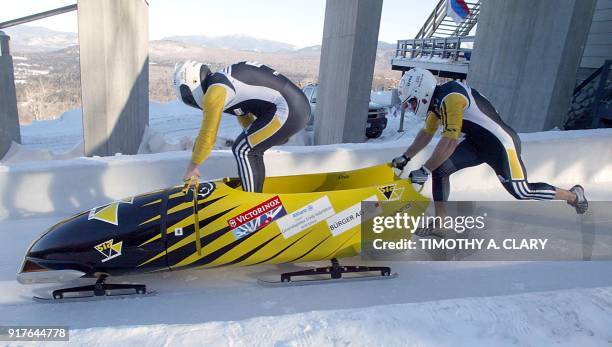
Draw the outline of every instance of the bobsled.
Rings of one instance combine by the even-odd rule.
[[[386,164],[351,171],[266,178],[262,193],[243,192],[239,178],[228,178],[197,183],[189,188],[177,186],[127,198],[89,209],[57,223],[31,244],[24,258],[18,277],[19,283],[65,282],[84,277],[96,278],[103,284],[106,277],[128,274],[192,268],[207,268],[332,260],[332,268],[319,269],[317,273],[338,270],[337,259],[358,255],[361,248],[361,201],[428,201],[419,194],[408,180],[397,177],[390,165]],[[357,269],[341,268],[345,272],[361,272]],[[54,293],[54,297],[62,297],[65,292]],[[281,281],[291,281],[290,276],[285,276]],[[384,268],[380,274],[390,275]]]

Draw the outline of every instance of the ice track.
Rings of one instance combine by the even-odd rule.
[[[264,346],[283,342],[287,345],[329,345],[351,343],[362,346],[383,343],[432,344],[473,344],[475,337],[483,343],[528,344],[545,341],[570,345],[582,342],[612,342],[612,262],[398,262],[390,264],[401,276],[394,280],[283,288],[265,288],[256,284],[257,278],[295,269],[309,264],[204,270],[191,270],[125,277],[124,281],[143,282],[160,293],[155,297],[52,305],[33,302],[30,296],[48,294],[54,285],[21,286],[14,278],[28,243],[59,218],[39,218],[0,222],[0,233],[4,241],[4,250],[0,255],[0,325],[67,325],[74,329],[73,342],[90,345],[128,345],[141,339],[153,345],[162,345],[166,342],[248,345],[254,340]],[[357,257],[344,263],[362,263]]]

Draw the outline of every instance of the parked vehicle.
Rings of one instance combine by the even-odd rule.
[[[377,138],[381,136],[383,131],[387,125],[387,108],[384,106],[371,101],[369,103],[368,115],[366,129],[366,138]],[[314,84],[310,84],[305,86],[302,90],[308,99],[311,110],[311,115],[307,127],[312,130],[314,122],[314,112],[316,105],[317,93],[318,85]]]

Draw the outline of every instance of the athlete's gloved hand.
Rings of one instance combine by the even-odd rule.
[[[404,169],[404,168],[410,160],[404,153],[402,156],[397,157],[393,159],[391,163],[392,167],[399,169],[400,171]]]
[[[412,183],[414,183],[422,185],[426,182],[428,178],[431,173],[424,165],[420,169],[411,171],[409,175],[409,179],[410,178]]]
[[[202,176],[198,168],[198,165],[190,161],[188,166],[186,169],[183,179],[186,183],[187,181],[191,182],[193,180],[190,180],[194,177],[198,178]]]

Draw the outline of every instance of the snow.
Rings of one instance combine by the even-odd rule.
[[[35,121],[30,124],[21,126],[22,144],[13,143],[9,152],[1,161],[6,164],[22,163],[29,161],[58,160],[81,157],[83,153],[83,134],[82,109],[72,109],[54,120]],[[201,123],[201,111],[192,108],[177,101],[165,103],[151,102],[149,107],[150,111],[149,127],[145,132],[140,148],[139,153],[144,154],[174,151],[183,151],[191,149]],[[367,140],[371,143],[386,142],[414,136],[422,126],[423,121],[417,118],[412,113],[406,113],[404,127],[404,132],[398,134],[400,114],[397,107],[389,107],[388,125],[380,138]],[[221,121],[214,149],[226,149],[231,148],[231,143],[242,131],[234,116],[223,116]],[[302,131],[291,138],[287,145],[293,146],[308,145],[312,143],[312,131]],[[391,104],[391,96],[389,92],[373,92],[373,96],[378,104],[387,105]]]
[[[471,346],[538,345],[559,345],[574,346],[584,344],[608,344],[612,335],[609,327],[612,310],[612,291],[608,287],[584,290],[534,293],[500,297],[478,298],[466,298],[419,303],[400,304],[353,309],[308,312],[297,314],[258,317],[240,321],[213,322],[197,324],[171,325],[158,324],[142,327],[123,326],[116,328],[102,328],[78,329],[72,336],[76,343],[96,346],[101,341],[119,340],[127,346],[145,342],[148,346],[162,346],[166,344],[220,346],[242,345],[325,346],[329,345],[384,346],[420,346],[424,345]],[[567,303],[559,308],[559,302]]]
[[[34,76],[41,75],[45,75],[49,74],[50,70],[39,70],[27,68],[27,66],[31,66],[30,64],[26,64],[20,63],[15,68],[15,75],[19,76],[30,75]],[[26,66],[26,68],[22,68],[21,66]]]
[[[56,120],[35,121],[28,125],[21,125],[22,144],[13,143],[12,147],[2,161],[6,164],[22,163],[27,161],[58,160],[82,157],[83,153],[83,138],[82,109],[74,109],[64,113]],[[145,132],[139,153],[145,154],[175,151],[187,151],[191,149],[201,123],[201,112],[178,101],[164,103],[150,102],[150,125]],[[404,118],[403,132],[399,132],[401,116],[399,106],[387,106],[387,113],[388,124],[380,138],[367,140],[368,143],[377,143],[401,140],[407,141],[415,136],[422,127],[424,120],[417,117],[412,112],[406,112]],[[232,115],[222,117],[215,149],[228,149],[242,129]],[[312,143],[312,132],[303,131],[291,139],[286,145],[308,145]],[[382,105],[393,105],[393,98],[390,91],[371,93],[372,101]],[[559,136],[549,132],[521,134],[522,138],[535,140],[552,138]],[[581,135],[572,135],[572,132],[563,132],[564,137],[569,138]]]
[[[154,297],[54,305],[31,302],[31,295],[46,295],[53,285],[22,286],[15,281],[15,274],[24,252],[32,239],[59,218],[32,218],[0,222],[0,233],[4,240],[4,251],[0,253],[0,325],[69,325],[72,345],[95,346],[165,346],[169,345],[244,346],[321,346],[344,345],[367,346],[384,345],[431,346],[587,345],[608,345],[612,335],[612,265],[607,262],[387,262],[400,276],[393,280],[283,288],[267,288],[256,285],[255,279],[318,264],[268,265],[243,268],[227,268],[204,270],[189,270],[124,277],[120,281],[145,283],[160,293]],[[342,260],[347,264],[365,264],[358,258]]]
[[[28,125],[21,125],[22,143],[26,148],[31,149],[51,150],[55,152],[67,151],[82,142],[83,136],[82,109],[74,109],[64,113],[58,119],[45,121],[35,121]],[[189,107],[179,102],[161,103],[150,102],[150,125],[152,133],[161,133],[169,145],[180,143],[183,138],[196,135],[201,123],[201,111]],[[233,138],[240,132],[238,123],[229,117],[222,117],[219,133],[220,138]]]
[[[9,152],[3,159],[3,163],[19,163],[28,161],[57,160],[79,157],[83,156],[83,132],[82,109],[74,109],[64,113],[56,120],[35,121],[28,125],[21,125],[22,144],[13,143]],[[179,101],[164,103],[150,102],[150,112],[149,127],[146,131],[141,144],[139,153],[143,154],[176,151],[190,150],[197,135],[202,119],[201,111],[187,106]],[[223,116],[221,121],[214,149],[226,149],[231,147],[231,142],[238,136],[242,129],[233,116]],[[309,136],[301,132],[291,139],[288,145],[304,145],[309,143]]]
[[[17,148],[11,157],[17,161],[0,164],[0,236],[4,242],[0,258],[0,325],[69,325],[71,344],[93,346],[173,345],[250,346],[372,346],[376,345],[435,346],[609,345],[612,339],[612,263],[603,261],[509,262],[427,262],[421,261],[385,262],[401,275],[393,280],[283,288],[266,288],[256,285],[256,278],[268,278],[282,273],[322,264],[308,263],[180,271],[119,277],[119,282],[145,283],[160,294],[153,297],[55,305],[31,302],[32,295],[47,295],[57,285],[20,285],[14,277],[30,242],[52,225],[74,213],[108,201],[178,184],[189,157],[188,149],[201,121],[200,112],[176,103],[151,105],[151,124],[140,152],[149,154],[86,158],[73,158],[82,149],[80,111],[70,111],[57,121],[39,122],[22,128],[27,150]],[[581,182],[592,200],[612,200],[612,129],[584,131],[553,131],[521,135],[524,159],[531,178],[565,186]],[[399,115],[396,109],[389,115],[389,124],[382,137],[369,143],[320,146],[291,145],[273,148],[265,156],[269,176],[346,170],[386,162],[404,150],[423,122],[410,113],[405,117],[405,133],[398,133]],[[483,165],[453,175],[452,200],[509,200],[492,171]],[[236,167],[230,150],[217,149],[201,169],[206,179],[235,175]],[[224,139],[233,139],[240,130],[233,119],[224,116],[217,148],[222,148]],[[409,169],[419,167],[434,147],[430,145],[425,152],[412,159]],[[383,265],[358,258],[342,259],[343,264]]]
[[[179,184],[184,170],[189,160],[189,151],[176,150],[162,153],[40,161],[29,161],[0,165],[0,219],[21,218],[43,214],[65,214],[99,205],[108,201]],[[522,154],[531,182],[547,182],[566,188],[578,183],[583,185],[591,199],[606,199],[612,188],[612,130],[608,129],[585,131],[554,131],[523,136]],[[282,146],[269,149],[264,158],[268,175],[273,176],[349,170],[387,162],[402,152],[410,142],[408,135],[399,134],[390,129],[388,137],[400,136],[399,140],[385,139],[372,143],[342,144],[323,146]],[[453,176],[453,190],[450,197],[455,200],[459,194],[469,194],[476,197],[485,196],[490,200],[511,200],[510,196],[501,188],[494,172],[486,164],[460,171]],[[236,175],[235,161],[230,149],[220,149],[214,151],[200,169],[205,180]],[[421,166],[434,148],[434,142],[408,164],[406,173]],[[422,193],[431,197],[429,184]]]

